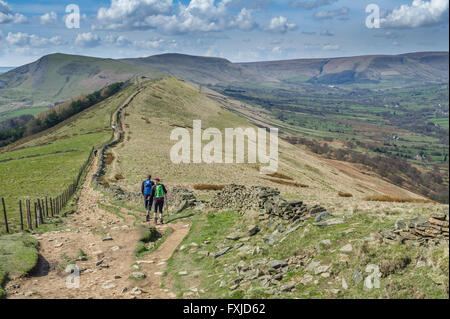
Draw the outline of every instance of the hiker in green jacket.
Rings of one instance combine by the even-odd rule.
[[[155,178],[155,184],[152,189],[152,195],[154,202],[154,220],[156,225],[157,223],[157,214],[159,210],[160,219],[160,223],[163,224],[163,209],[167,192],[167,191],[164,185],[160,183],[160,179],[159,178]]]

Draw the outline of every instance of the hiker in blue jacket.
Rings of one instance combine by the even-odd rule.
[[[150,213],[152,208],[153,198],[152,191],[154,184],[155,183],[151,180],[151,176],[150,174],[146,180],[142,182],[141,188],[141,192],[144,197],[144,201],[146,212],[146,221],[149,222],[150,220]]]

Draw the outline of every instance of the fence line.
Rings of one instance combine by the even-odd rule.
[[[20,226],[20,230],[23,232],[26,224],[28,230],[33,230],[33,220],[35,229],[36,228],[45,223],[47,219],[54,217],[59,215],[65,206],[76,192],[80,184],[81,179],[84,173],[89,166],[92,159],[93,159],[95,150],[93,147],[87,160],[83,164],[80,169],[77,176],[72,183],[65,188],[60,194],[53,196],[33,200],[34,210],[34,221],[33,218],[33,214],[31,208],[31,200],[28,199],[24,201],[25,207],[25,225],[24,220],[22,204],[22,200],[19,200]],[[10,228],[11,223],[8,220],[5,199],[2,197],[3,216],[4,218],[6,234],[12,232]]]

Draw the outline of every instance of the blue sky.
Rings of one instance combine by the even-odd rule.
[[[347,56],[369,54],[393,54],[417,51],[448,51],[449,14],[449,0],[285,0],[281,1],[267,0],[110,0],[94,1],[90,0],[46,1],[0,0],[0,66],[16,66],[31,62],[46,54],[57,52],[114,58],[139,57],[170,52],[222,57],[237,62],[322,57]],[[80,28],[68,29],[65,22],[66,14],[65,9],[68,4],[78,5],[81,14]],[[370,4],[376,4],[380,10],[380,28],[366,28],[366,7]]]

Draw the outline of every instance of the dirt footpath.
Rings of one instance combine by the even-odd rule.
[[[82,299],[93,298],[176,298],[174,293],[160,288],[161,280],[161,275],[166,266],[166,261],[187,234],[189,230],[189,224],[180,222],[175,224],[157,226],[159,232],[164,233],[168,226],[174,230],[159,248],[153,253],[148,255],[142,260],[137,260],[134,253],[140,236],[139,228],[132,226],[136,218],[124,214],[125,220],[98,207],[98,202],[106,202],[104,196],[92,188],[90,183],[97,166],[96,158],[88,173],[80,195],[77,212],[69,217],[64,231],[55,231],[36,236],[40,244],[40,259],[35,271],[29,277],[12,279],[6,286],[8,297],[12,299],[35,298],[61,299],[70,298]],[[77,282],[68,278],[69,274],[65,269],[78,257],[76,264],[80,272],[79,281],[79,288],[69,288]],[[137,281],[130,278],[133,272],[141,272],[147,275],[145,279]],[[87,261],[79,257],[80,249],[88,256]],[[138,263],[139,269],[135,268]],[[70,285],[66,284],[67,279]]]

